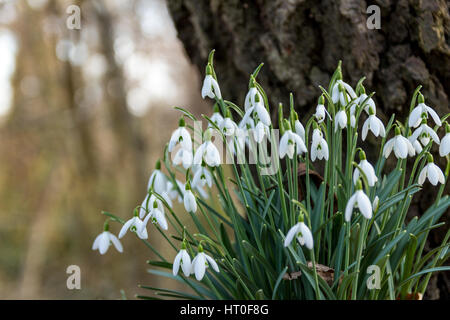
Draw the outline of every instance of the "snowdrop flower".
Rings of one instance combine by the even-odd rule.
[[[225,136],[233,136],[237,128],[237,126],[235,122],[229,117],[227,117],[220,123],[219,127],[222,132]]]
[[[191,213],[195,213],[197,210],[197,205],[195,197],[191,190],[190,184],[187,182],[185,187],[184,200],[184,206],[186,211]]]
[[[218,127],[220,127],[220,125],[224,119],[220,112],[219,108],[217,104],[216,105],[215,103],[213,111],[214,110],[213,114],[210,118],[211,121]],[[212,124],[210,123],[208,123],[208,127],[212,127]]]
[[[107,223],[105,223],[105,226],[104,231],[95,238],[92,248],[92,250],[99,250],[100,254],[102,255],[106,253],[110,245],[113,244],[116,249],[121,253],[123,252],[123,248],[121,243],[116,236],[108,231],[109,227]]]
[[[332,92],[332,97],[331,97],[334,104],[335,104],[339,101],[343,107],[344,106],[347,105],[347,100],[349,103],[351,99],[355,99],[358,97],[357,96],[352,87],[348,84],[341,80],[337,80],[333,87]]]
[[[450,126],[447,122],[445,128],[446,129],[446,133],[444,137],[442,139],[439,149],[439,153],[442,158],[450,153]]]
[[[347,127],[347,115],[345,111],[346,110],[340,110],[336,115],[334,120],[335,124],[335,132],[337,131],[338,127],[341,129],[343,129]]]
[[[201,244],[199,244],[198,249],[199,251],[195,258],[193,259],[191,269],[191,274],[195,274],[196,280],[201,281],[205,275],[206,269],[210,265],[213,269],[214,271],[219,272],[219,268],[217,264],[212,257],[208,255],[203,252],[203,248]]]
[[[399,127],[395,127],[395,137],[390,139],[385,145],[383,151],[383,157],[388,158],[393,149],[395,156],[399,159],[405,159],[410,154],[416,154],[414,148],[408,139],[402,136]]]
[[[373,113],[375,116],[376,112],[376,106],[374,100],[370,97],[369,99],[368,96],[369,95],[366,95],[364,88],[363,91],[357,99],[356,101],[358,104],[362,106],[362,105],[367,98],[368,98],[368,99],[364,105],[364,109],[367,114],[369,115]]]
[[[211,189],[212,185],[212,181],[213,179],[211,174],[206,167],[205,163],[202,163],[202,164],[195,172],[192,182],[192,187],[195,188],[198,186],[200,187],[204,187],[206,183]]]
[[[211,167],[219,166],[221,162],[220,154],[217,148],[211,141],[211,130],[210,128],[205,131],[205,142],[197,148],[194,158],[193,164],[200,165],[204,161]]]
[[[163,212],[164,212],[164,207],[163,202],[154,195],[152,193],[151,197],[148,193],[147,195],[140,206],[139,217],[142,220],[149,210],[147,209],[149,208],[153,208],[155,204],[156,204],[159,209]],[[168,193],[166,191],[164,194],[164,198],[169,205],[173,204]]]
[[[423,95],[419,93],[418,102],[419,102],[417,106],[411,111],[409,118],[409,126],[414,128],[420,125],[422,115],[425,114],[426,116],[431,115],[431,116],[436,124],[436,125],[441,126],[442,124],[440,119],[436,112],[430,107],[425,104]]]
[[[121,239],[126,233],[129,230],[136,233],[140,239],[147,239],[148,237],[147,229],[146,228],[142,228],[143,222],[137,215],[136,211],[135,215],[124,224],[119,233],[118,238]]]
[[[317,159],[321,160],[323,159],[328,160],[329,156],[329,152],[328,145],[326,141],[323,137],[321,130],[318,127],[314,129],[312,138],[311,155],[311,159],[313,162]]]
[[[192,143],[191,136],[189,132],[185,127],[185,121],[183,117],[179,120],[179,126],[172,134],[169,142],[168,149],[169,152],[173,152],[172,151],[176,145],[176,144],[180,143],[181,147],[184,149],[188,150],[192,150]]]
[[[440,140],[438,136],[434,130],[427,125],[427,119],[423,116],[422,121],[420,127],[417,128],[411,136],[411,140],[414,141],[418,138],[419,138],[422,144],[422,145],[426,146],[429,142],[431,137],[436,144],[440,144]]]
[[[144,228],[145,229],[150,218],[153,224],[158,224],[163,230],[167,230],[168,228],[168,224],[164,214],[164,211],[160,209],[160,208],[156,202],[153,203],[153,207],[152,209],[143,221],[140,232],[144,232]],[[146,229],[145,233],[147,233]]]
[[[367,179],[368,185],[372,188],[378,180],[373,167],[366,159],[366,156],[363,150],[360,153],[360,161],[359,166],[363,172]],[[353,178],[354,184],[356,185],[358,180],[360,176],[360,171],[358,167],[356,167],[354,171]]]
[[[345,219],[348,223],[351,219],[352,214],[354,208],[358,208],[363,215],[366,219],[372,219],[372,205],[367,195],[362,191],[362,187],[361,180],[358,180],[357,184],[356,191],[349,199],[345,209]]]
[[[363,125],[362,132],[362,139],[364,142],[366,138],[369,130],[373,133],[375,137],[379,136],[384,137],[385,135],[385,129],[384,125],[381,120],[376,117],[375,112],[374,114],[372,110],[370,110],[369,116]]]
[[[432,185],[435,186],[439,183],[444,184],[445,182],[445,177],[443,173],[440,168],[436,165],[434,164],[432,155],[428,152],[428,164],[424,166],[422,170],[419,175],[418,182],[421,186],[424,183],[427,178]]]
[[[242,123],[246,124],[251,116],[252,115],[256,115],[262,123],[268,126],[272,125],[271,124],[270,116],[268,112],[263,103],[262,98],[261,99],[259,94],[255,96],[255,101],[254,105],[249,108],[246,112],[242,120]]]
[[[205,76],[201,92],[203,100],[206,96],[207,96],[213,100],[216,96],[218,99],[222,99],[222,98],[219,86],[217,81],[213,76],[212,68],[209,62],[206,68],[206,76]]]
[[[184,169],[187,169],[191,167],[193,162],[193,156],[192,149],[188,150],[189,149],[180,148],[175,154],[173,158],[173,164],[176,165],[182,165]]]
[[[316,108],[316,111],[314,115],[318,123],[320,123],[324,121],[326,114],[331,120],[331,117],[324,105],[324,98],[322,94],[319,98],[318,104]]]
[[[256,87],[254,83],[254,80],[252,76],[251,82],[251,86],[245,98],[244,107],[245,111],[246,111],[255,105],[255,97],[258,96],[259,96],[260,100],[262,100],[261,96]]]
[[[175,257],[173,264],[173,274],[175,277],[178,273],[180,267],[180,265],[183,272],[186,277],[190,277],[189,276],[191,272],[191,259],[186,249],[186,245],[185,241],[184,240],[182,244],[182,248],[179,252]]]
[[[180,181],[177,178],[176,181],[177,187],[175,187],[173,183],[170,180],[167,184],[167,194],[170,199],[173,200],[177,199],[180,204],[181,202],[182,204],[183,200],[185,188],[185,184]],[[183,197],[181,196],[179,191],[180,189],[181,193],[183,196]]]
[[[156,193],[161,194],[165,192],[167,184],[167,179],[165,175],[160,171],[161,167],[161,164],[159,159],[156,163],[155,169],[152,173],[148,181],[147,188],[148,191],[153,185],[153,189]]]
[[[263,141],[264,137],[270,138],[270,130],[269,126],[265,125],[263,122],[259,121],[253,131],[254,138],[257,143],[261,143]]]
[[[301,137],[304,142],[305,140],[305,130],[303,126],[299,120],[297,118],[294,123],[294,125],[295,133]]]
[[[286,125],[285,126],[286,130],[281,139],[279,149],[281,159],[287,155],[291,160],[296,152],[297,155],[308,152],[305,144],[301,137],[295,133],[293,133],[291,129],[287,120],[285,120]]]
[[[303,214],[301,214],[299,218],[299,222],[292,227],[288,232],[285,239],[284,243],[284,247],[288,247],[291,243],[294,238],[295,236],[302,247],[304,244],[308,249],[312,250],[313,248],[313,238],[312,234],[310,230],[304,222]]]

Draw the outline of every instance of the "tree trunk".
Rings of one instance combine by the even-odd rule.
[[[222,93],[226,98],[242,105],[247,89],[249,75],[262,61],[266,64],[257,77],[267,93],[275,121],[278,103],[288,104],[290,91],[294,96],[297,110],[302,120],[314,111],[320,92],[318,84],[327,88],[331,75],[341,59],[344,80],[354,86],[361,77],[366,76],[365,85],[367,92],[376,92],[377,115],[386,122],[393,112],[402,121],[406,118],[412,94],[418,85],[422,85],[427,104],[435,108],[440,116],[449,112],[450,73],[450,18],[448,1],[442,0],[377,0],[368,2],[359,0],[262,0],[248,1],[230,0],[226,1],[210,0],[168,0],[168,5],[180,38],[190,59],[203,73],[209,51],[216,48],[215,66]],[[448,278],[446,274],[440,274],[440,292],[430,282],[428,296],[434,298],[448,298]],[[368,29],[366,22],[373,12],[365,13],[370,4],[376,4],[381,10],[381,29]],[[434,200],[428,191],[412,209],[411,214],[419,214]],[[438,234],[437,238],[443,239],[443,234]],[[430,246],[435,247],[433,239]]]

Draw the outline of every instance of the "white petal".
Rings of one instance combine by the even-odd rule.
[[[450,133],[447,133],[443,138],[440,145],[439,149],[439,153],[441,157],[443,157],[450,153]]]
[[[436,125],[441,126],[442,124],[440,119],[436,112],[435,112],[432,108],[425,105],[425,110],[430,114],[434,121],[435,121]]]
[[[428,167],[428,170],[427,175],[429,180],[432,185],[436,186],[438,182],[439,177],[438,175],[438,171],[436,170],[441,170],[433,163],[429,163],[427,167]]]
[[[370,121],[370,119],[368,119],[364,122],[362,130],[362,141],[365,141],[366,138],[368,133]]]
[[[205,273],[206,266],[205,264],[206,260],[204,255],[203,253],[199,253],[196,258],[194,269],[195,276],[198,281],[201,281]]]
[[[110,232],[107,231],[103,232],[99,242],[99,250],[100,254],[104,254],[108,250],[110,243],[109,233]]]
[[[285,132],[280,141],[279,152],[281,160],[285,156],[287,152],[289,139],[289,135],[288,132]]]
[[[347,203],[345,211],[345,221],[349,222],[351,219],[351,218],[353,211],[354,206],[357,199],[357,195],[355,192],[355,194],[351,196]]]
[[[313,238],[312,234],[310,230],[306,225],[305,223],[301,222],[300,223],[300,231],[304,240],[306,247],[311,250],[312,248],[313,250]]]
[[[114,234],[109,233],[109,236],[110,240],[113,244],[117,250],[118,251],[122,253],[123,252],[123,248],[121,243],[118,239]]]
[[[301,224],[297,223],[289,230],[286,236],[284,243],[284,247],[286,247],[290,245],[294,237],[296,236],[300,229],[300,225]]]
[[[383,152],[383,156],[387,159],[392,151],[394,145],[395,139],[396,138],[392,138],[385,144]]]
[[[409,127],[417,127],[417,122],[420,121],[422,112],[422,107],[420,106],[416,106],[412,111],[409,117],[409,123],[408,121]]]
[[[359,194],[357,196],[358,207],[360,211],[366,219],[371,219],[372,217],[372,205],[369,198],[368,197],[363,191],[360,190],[355,193]]]
[[[397,136],[395,140],[394,149],[395,154],[397,158],[405,159],[407,157],[408,153],[408,149],[407,145],[403,139],[402,138],[404,137],[400,136]]]
[[[421,186],[424,183],[427,176],[427,166],[425,166],[420,173],[418,180],[418,182]]]
[[[173,274],[175,277],[178,273],[180,265],[180,263],[182,256],[182,252],[180,251],[176,256],[173,263]]]
[[[217,272],[221,272],[219,270],[219,268],[217,264],[213,258],[206,254],[205,253],[205,257],[206,259],[213,269],[214,270]]]
[[[128,220],[122,227],[119,233],[118,238],[121,239],[126,233],[133,223],[134,222],[134,218],[132,218]]]
[[[181,265],[183,272],[187,278],[190,275],[192,266],[190,257],[186,250],[185,251],[184,249],[179,252],[182,254],[181,259]]]

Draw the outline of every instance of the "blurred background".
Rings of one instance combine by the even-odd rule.
[[[175,285],[147,273],[146,260],[154,258],[144,244],[129,235],[123,239],[124,253],[120,254],[113,247],[103,256],[91,250],[92,242],[103,229],[103,209],[125,219],[143,199],[148,178],[179,117],[173,106],[185,107],[196,115],[211,112],[211,103],[200,98],[200,88],[208,52],[215,47],[215,65],[223,95],[238,103],[243,101],[249,74],[262,62],[266,63],[257,78],[268,93],[271,105],[288,104],[289,92],[293,92],[298,113],[307,116],[313,112],[320,92],[318,85],[326,85],[340,59],[345,80],[354,86],[363,75],[367,91],[376,91],[377,116],[386,122],[394,112],[400,120],[406,117],[412,92],[420,83],[428,104],[441,115],[449,112],[450,88],[450,17],[448,0],[288,0],[220,1],[198,0],[0,0],[0,299],[116,299],[149,293],[137,288],[138,284],[167,287]],[[449,298],[450,275],[442,273],[433,277],[425,299]],[[411,207],[410,217],[422,214],[433,200],[435,188],[427,188]],[[81,290],[68,290],[66,269],[70,264],[81,267]],[[367,7],[373,3],[380,9],[381,29],[371,30],[367,27]],[[67,22],[74,13],[72,5],[79,6],[81,15],[80,29],[67,28]],[[150,231],[151,243],[168,255],[172,254],[157,233]],[[432,232],[426,250],[439,244],[446,230],[442,228]],[[116,235],[121,227],[113,222],[109,229]],[[448,211],[442,220],[449,222],[450,215]]]
[[[53,299],[58,298],[121,298],[120,289],[129,298],[140,292],[136,284],[158,285],[158,279],[147,274],[145,261],[152,257],[144,244],[130,236],[123,239],[124,253],[120,254],[113,247],[103,256],[91,250],[92,242],[101,231],[105,217],[100,213],[102,209],[123,218],[131,217],[133,209],[144,199],[147,180],[172,131],[176,127],[179,114],[171,107],[180,105],[197,114],[208,108],[200,97],[201,78],[197,70],[188,61],[169,15],[165,2],[161,0],[110,0],[104,1],[0,0],[0,261],[0,299],[23,298]],[[73,264],[81,267],[81,290],[68,290],[66,286],[66,267]],[[73,12],[67,13],[67,8],[74,4],[81,8],[81,29],[68,29],[65,22]],[[159,242],[158,234],[149,232],[152,243],[164,251],[165,245]],[[110,230],[117,235],[121,227],[116,223],[111,223]]]

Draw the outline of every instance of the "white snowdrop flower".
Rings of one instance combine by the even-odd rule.
[[[146,228],[142,228],[143,222],[137,215],[135,215],[124,224],[121,229],[119,233],[118,238],[121,239],[126,233],[129,230],[136,233],[140,239],[146,239],[148,238],[148,234]]]
[[[220,127],[221,124],[224,119],[220,112],[220,110],[217,104],[214,105],[214,110],[212,115],[210,118],[211,121],[218,127]],[[212,124],[210,123],[208,123],[208,127],[212,127]]]
[[[190,277],[189,276],[191,272],[191,268],[192,264],[191,263],[191,259],[186,249],[186,246],[185,241],[183,241],[182,248],[179,252],[175,257],[173,264],[173,274],[175,277],[178,273],[180,267],[180,265],[183,272],[186,277]]]
[[[197,148],[196,152],[195,152],[193,164],[200,165],[204,161],[211,167],[219,166],[221,163],[221,159],[220,154],[217,148],[211,141],[211,129],[207,129],[205,132],[205,142]]]
[[[439,149],[439,153],[442,158],[450,153],[450,126],[447,122],[446,124],[446,133],[444,137],[442,138],[441,143]]]
[[[236,124],[231,118],[227,117],[220,123],[219,127],[222,132],[225,136],[233,136],[237,128],[237,126]]]
[[[175,154],[173,158],[173,164],[176,165],[182,165],[184,169],[187,169],[191,167],[193,162],[193,155],[192,150],[193,149],[189,150],[183,148],[180,148]]]
[[[212,267],[214,271],[219,272],[219,268],[217,264],[212,257],[208,255],[203,252],[203,248],[201,244],[199,244],[198,249],[199,251],[195,258],[193,259],[191,269],[191,274],[195,274],[196,280],[201,281],[205,275],[206,269],[210,266]]]
[[[348,84],[341,80],[337,80],[333,87],[332,92],[332,97],[331,97],[334,104],[335,104],[339,101],[343,106],[347,105],[346,97],[348,101],[358,98],[352,87]]]
[[[375,196],[374,201],[372,203],[372,207],[374,212],[377,212],[379,207],[379,202],[380,200],[378,196]]]
[[[156,164],[155,169],[150,176],[149,181],[148,179],[147,190],[149,190],[153,185],[153,190],[159,194],[163,194],[166,189],[167,185],[167,180],[166,176],[160,171],[161,166],[160,161],[159,159]]]
[[[185,191],[184,196],[184,206],[186,211],[188,212],[195,213],[197,210],[197,205],[195,197],[191,190],[189,183],[186,183]]]
[[[421,186],[424,183],[427,178],[431,184],[435,186],[439,183],[444,184],[445,182],[445,177],[443,173],[440,168],[436,165],[434,164],[432,155],[428,152],[428,163],[426,164],[422,170],[419,175],[418,182]]]
[[[422,116],[424,113],[426,116],[431,115],[431,116],[436,124],[436,125],[441,126],[442,124],[440,119],[436,112],[430,107],[425,104],[424,102],[424,98],[422,94],[419,94],[418,101],[419,102],[417,106],[412,110],[410,114],[408,123],[410,127],[414,127],[414,128],[420,125]]]
[[[304,142],[305,140],[305,130],[303,126],[299,120],[297,118],[294,123],[294,127],[295,133],[299,135],[302,139]]]
[[[422,144],[422,145],[426,146],[429,142],[431,137],[436,144],[440,144],[440,140],[438,136],[434,130],[427,125],[427,119],[424,117],[420,126],[415,130],[411,136],[411,140],[414,141],[419,138]]]
[[[303,217],[302,216],[298,219],[302,221],[300,221],[291,228],[288,232],[285,239],[284,243],[284,247],[288,247],[291,243],[294,238],[295,236],[302,247],[304,244],[308,249],[312,250],[313,248],[313,237],[311,231],[303,221]]]
[[[409,154],[415,154],[414,148],[408,139],[402,136],[399,128],[397,126],[395,129],[395,136],[388,141],[386,143],[383,150],[383,157],[388,158],[393,149],[395,156],[399,159],[406,159]]]
[[[116,249],[121,253],[123,252],[123,248],[121,243],[116,236],[108,231],[107,227],[105,227],[106,229],[100,234],[95,238],[92,248],[92,250],[99,250],[100,254],[102,254],[102,255],[106,253],[110,245],[113,244]]]
[[[246,142],[248,141],[248,136],[249,132],[247,129],[237,128],[235,132],[235,135],[227,138],[227,143],[229,147],[229,151],[233,156],[235,155],[239,157],[245,156],[245,152],[244,154]]]
[[[206,96],[207,96],[213,100],[216,96],[218,99],[222,99],[221,93],[217,80],[213,77],[212,73],[212,69],[210,65],[208,64],[206,68],[206,76],[205,76],[201,92],[203,100]]]
[[[211,189],[212,185],[212,181],[213,179],[211,174],[208,170],[204,164],[201,165],[203,166],[201,166],[196,170],[192,180],[192,187],[195,188],[196,186],[203,187],[204,187],[206,183]]]
[[[366,219],[372,219],[372,205],[368,197],[362,190],[361,180],[358,180],[356,192],[349,199],[345,209],[345,219],[348,223],[351,219],[352,214],[354,208],[358,208],[363,215]]]
[[[331,117],[324,105],[325,100],[323,95],[322,94],[319,98],[318,104],[316,107],[316,111],[314,115],[314,116],[319,124],[320,123],[324,121],[326,114],[331,120]]]
[[[281,160],[287,155],[291,160],[296,152],[297,155],[308,152],[305,144],[301,137],[295,133],[291,132],[293,131],[288,128],[283,135],[280,141],[279,151]]]
[[[159,208],[156,202],[154,202],[153,206],[148,215],[146,216],[141,225],[141,230],[139,231],[144,232],[144,228],[145,230],[146,228],[147,224],[150,219],[153,224],[158,224],[163,230],[167,230],[168,229],[168,225],[167,221],[165,217],[164,211]],[[147,232],[146,229],[145,234]]]
[[[261,143],[263,141],[264,137],[270,138],[270,130],[269,126],[265,125],[263,122],[259,121],[253,130],[253,133],[254,139],[257,143]]]
[[[189,132],[185,127],[185,122],[183,117],[179,121],[179,126],[172,134],[169,143],[168,147],[168,151],[171,152],[178,143],[180,144],[182,148],[188,150],[192,150],[192,143],[191,136]]]
[[[180,181],[177,178],[176,180],[177,188],[170,180],[167,184],[167,194],[170,199],[173,200],[177,199],[179,203],[182,203],[183,201],[184,194],[185,188],[185,184]],[[183,198],[180,194],[180,191],[183,196]],[[179,191],[178,189],[179,187]]]
[[[139,218],[143,220],[144,216],[151,210],[148,208],[153,208],[156,202],[157,207],[163,212],[164,212],[164,207],[163,202],[159,199],[153,194],[151,195],[147,194],[141,205],[139,213]],[[166,191],[162,197],[163,197],[169,205],[169,206],[173,205],[170,197],[168,193]]]
[[[328,160],[329,156],[329,150],[328,145],[326,141],[323,137],[323,135],[320,129],[319,128],[315,128],[313,132],[311,151],[311,159],[313,162],[317,159],[321,160],[323,159]]]
[[[343,129],[347,127],[347,115],[345,111],[346,110],[340,110],[336,115],[334,120],[335,124],[335,132],[339,129],[337,128]]]
[[[256,87],[254,86],[252,86],[249,90],[245,98],[244,107],[245,111],[246,111],[255,105],[255,98],[258,94],[260,100],[262,100],[261,96]]]
[[[362,150],[360,153],[360,161],[359,166],[363,172],[367,179],[368,185],[372,188],[378,180],[377,175],[376,177],[375,171],[372,165],[366,160],[366,156],[364,152]],[[358,180],[360,176],[360,171],[358,167],[356,167],[354,171],[353,177],[353,181],[356,186]]]
[[[362,130],[362,139],[364,142],[366,138],[369,130],[373,133],[375,137],[379,136],[384,137],[385,135],[385,129],[384,125],[380,119],[378,119],[374,113],[371,113],[365,122],[364,122]]]
[[[246,111],[241,123],[246,124],[248,123],[248,118],[252,116],[257,116],[259,120],[267,126],[270,126],[272,122],[271,122],[269,113],[264,105],[264,103],[260,97],[259,99],[259,95],[255,95],[255,104]]]

